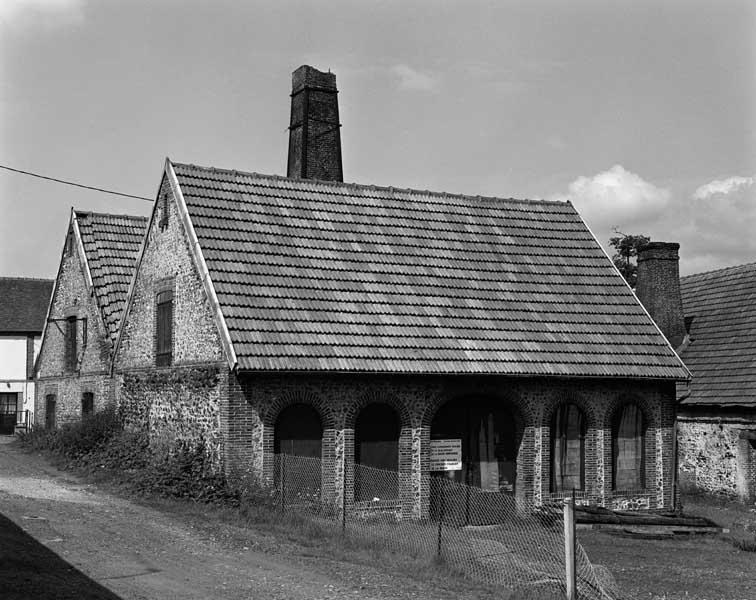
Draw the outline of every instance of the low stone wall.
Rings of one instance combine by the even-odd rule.
[[[700,491],[745,499],[752,495],[754,486],[750,442],[742,438],[745,432],[756,429],[756,421],[750,425],[746,422],[730,422],[720,419],[695,419],[691,417],[682,417],[678,424],[678,459],[679,481],[681,489]]]
[[[157,454],[170,453],[183,444],[195,445],[203,444],[214,468],[221,469],[222,445],[219,422],[221,391],[221,376],[219,367],[214,365],[145,370],[121,374],[118,395],[118,407],[126,427],[146,430],[149,435],[151,449]]]

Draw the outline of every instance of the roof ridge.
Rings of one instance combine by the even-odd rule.
[[[741,269],[748,267],[752,267],[756,268],[756,262],[751,262],[738,265],[732,265],[727,267],[723,267],[718,269],[714,269],[684,276],[679,279],[683,280],[706,275],[710,275],[716,273],[723,273],[730,270]]]
[[[30,277],[20,276],[0,276],[0,281],[18,280],[23,281],[30,281],[49,282],[53,282],[56,280],[49,278]]]
[[[93,211],[88,211],[84,210],[74,209],[74,213],[78,216],[80,215],[97,216],[105,217],[126,218],[147,221],[147,217],[138,215],[134,215],[118,213],[108,213]]]
[[[516,202],[526,204],[571,205],[570,201],[525,199],[521,198],[465,194],[442,191],[422,190],[416,188],[389,186],[370,184],[299,178],[292,178],[280,175],[241,171],[234,169],[226,169],[214,167],[207,167],[190,163],[171,162],[174,166],[185,167],[213,172],[233,174],[237,176],[251,176],[255,178],[267,178],[279,181],[300,182],[323,186],[337,186],[349,189],[374,190],[386,191],[393,194],[404,192],[442,198],[453,198],[464,199],[469,201],[473,200],[478,202],[489,201],[499,201]]]

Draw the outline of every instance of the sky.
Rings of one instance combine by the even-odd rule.
[[[756,261],[756,3],[751,0],[557,0],[321,2],[214,0],[0,0],[0,165],[154,199],[166,158],[206,166],[285,175],[292,71],[304,63],[337,74],[345,180],[359,183],[515,198],[571,200],[604,247],[615,230],[680,243],[682,275]],[[149,215],[151,203],[48,182],[0,169],[0,275],[55,278],[71,208],[121,214]]]

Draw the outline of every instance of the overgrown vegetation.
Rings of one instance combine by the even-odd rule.
[[[614,250],[612,257],[613,262],[630,286],[635,289],[637,281],[637,261],[638,249],[650,241],[650,237],[643,235],[624,234],[615,228],[614,230],[618,235],[609,239],[609,244]]]
[[[213,502],[217,501],[239,504],[239,492],[231,489],[222,476],[214,472],[204,443],[181,443],[169,453],[157,454],[151,450],[146,432],[125,430],[114,408],[108,408],[76,423],[68,424],[53,430],[36,428],[20,436],[21,443],[29,449],[49,452],[66,468],[72,468],[100,478],[109,476],[136,493],[187,499],[197,502]]]

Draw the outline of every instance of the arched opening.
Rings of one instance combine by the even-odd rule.
[[[276,455],[274,465],[274,478],[281,495],[280,502],[284,505],[299,504],[303,506],[309,503],[318,501],[320,497],[322,469],[321,459],[323,430],[320,418],[316,410],[310,404],[292,404],[282,410],[276,421],[274,431],[274,451]]]
[[[551,425],[551,492],[558,492],[576,490],[583,490],[585,485],[585,451],[586,421],[584,414],[574,403],[562,403],[555,409]]]
[[[398,499],[399,439],[401,428],[400,420],[395,410],[386,404],[377,403],[368,405],[362,409],[358,416],[355,429],[355,501],[392,500]]]
[[[321,459],[323,430],[320,418],[316,410],[310,405],[300,403],[291,405],[282,410],[275,423],[274,436],[274,453],[279,454]]]
[[[502,401],[491,398],[462,398],[447,403],[438,410],[431,424],[431,471],[436,478],[432,487],[431,512],[436,515],[443,510],[444,520],[461,524],[486,524],[500,522],[502,516],[510,511],[516,487],[517,469],[517,455],[521,433],[514,414]],[[448,449],[459,448],[461,456],[458,463],[454,464],[452,449],[448,464],[438,460],[439,453],[449,452],[440,449],[444,446]],[[455,485],[451,481],[465,486]]]
[[[620,491],[640,490],[645,488],[645,443],[646,423],[640,407],[634,403],[627,403],[616,414],[612,429],[613,467],[613,489]]]

